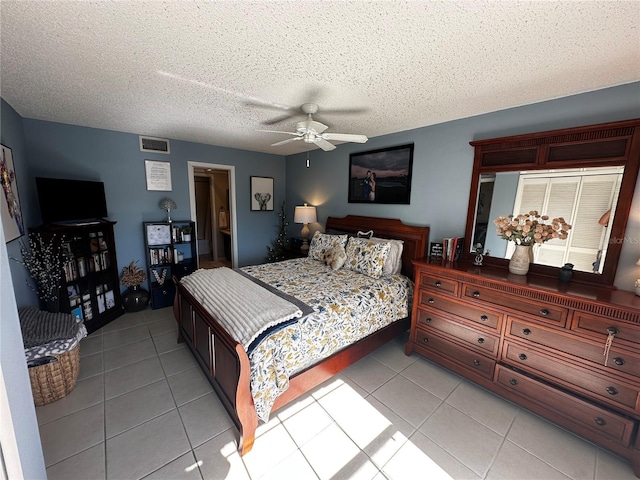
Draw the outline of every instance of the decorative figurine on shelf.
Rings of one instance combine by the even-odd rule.
[[[476,254],[474,261],[474,265],[478,266],[482,266],[483,258],[484,258],[482,253],[483,249],[483,247],[481,243],[477,243],[475,246],[475,250]]]
[[[163,198],[159,203],[159,207],[167,212],[167,222],[169,223],[173,222],[170,215],[172,209],[173,210],[177,209],[177,205],[172,199],[168,198]]]
[[[562,282],[567,282],[571,281],[573,273],[573,269],[574,265],[570,263],[566,263],[563,267],[561,267],[559,275],[559,280]]]

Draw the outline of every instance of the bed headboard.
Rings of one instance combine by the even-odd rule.
[[[414,267],[411,260],[426,256],[426,252],[429,233],[429,227],[425,226],[413,226],[404,224],[401,220],[384,218],[349,215],[343,218],[333,217],[328,217],[326,223],[326,230],[334,230],[356,234],[360,231],[366,232],[372,229],[375,237],[403,240],[404,244],[402,259],[403,266],[402,273],[413,280],[414,276]]]

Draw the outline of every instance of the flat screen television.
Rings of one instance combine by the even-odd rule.
[[[66,223],[90,221],[104,218],[108,216],[104,186],[103,182],[52,178],[36,177],[36,183],[42,220],[46,224],[62,222]]]

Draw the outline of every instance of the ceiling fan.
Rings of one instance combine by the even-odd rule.
[[[315,144],[325,151],[330,151],[336,148],[329,140],[359,143],[365,143],[369,139],[364,135],[332,133],[324,133],[328,126],[313,120],[312,115],[318,112],[318,104],[306,103],[301,106],[301,110],[307,115],[307,120],[301,121],[296,123],[296,132],[290,132],[271,130],[257,130],[261,132],[276,133],[289,135],[293,135],[294,137],[273,144],[270,146],[278,146],[300,140],[310,144]]]

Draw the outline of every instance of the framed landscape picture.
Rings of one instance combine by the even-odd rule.
[[[349,171],[349,180],[348,203],[356,203],[405,204],[410,204],[411,181],[414,144],[410,144],[363,152],[350,154]]]

